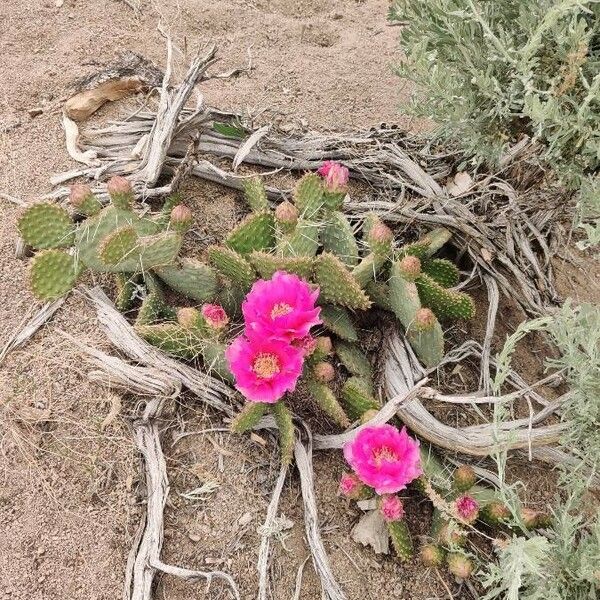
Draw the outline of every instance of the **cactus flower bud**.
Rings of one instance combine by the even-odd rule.
[[[466,542],[466,535],[465,531],[459,528],[455,522],[445,522],[440,529],[438,533],[438,538],[441,544],[445,546],[463,546]]]
[[[435,544],[425,544],[420,550],[420,556],[422,561],[426,566],[436,568],[441,566],[444,560],[445,553],[443,549],[439,546]]]
[[[327,383],[332,381],[335,377],[335,370],[333,366],[327,362],[323,361],[316,364],[313,369],[314,375],[317,380],[322,383]]]
[[[282,228],[285,231],[292,231],[296,225],[299,217],[299,211],[292,203],[286,200],[277,206],[275,210],[275,218],[277,222]]]
[[[75,184],[70,187],[70,191],[69,200],[72,206],[77,208],[81,207],[90,196],[92,196],[92,192],[90,186],[85,184]]]
[[[388,255],[391,251],[394,235],[392,231],[386,224],[379,220],[371,227],[371,228],[367,237],[367,240],[373,252],[378,255]]]
[[[415,328],[419,331],[423,331],[430,330],[434,326],[437,321],[437,319],[432,311],[428,308],[421,308],[416,311],[414,321]]]
[[[484,520],[492,524],[499,524],[507,520],[511,515],[510,511],[506,505],[499,501],[492,501],[484,506],[482,510],[482,516]]]
[[[395,495],[391,494],[387,494],[380,497],[379,510],[383,518],[387,522],[394,522],[402,519],[404,515],[404,509],[402,501]]]
[[[134,198],[133,190],[130,182],[125,177],[119,176],[114,176],[107,182],[107,191],[110,196],[113,203],[117,207],[125,210],[129,209]]]
[[[183,204],[179,204],[171,210],[170,218],[170,222],[174,229],[180,231],[184,231],[188,229],[191,225],[193,220],[193,216],[191,211],[188,207]]]
[[[473,523],[478,518],[479,512],[479,504],[472,496],[464,495],[456,499],[454,504],[457,515],[464,521],[468,523]]]
[[[460,465],[454,472],[454,487],[457,491],[464,492],[469,490],[475,484],[476,480],[476,476],[475,472],[471,466],[467,465]]]
[[[408,280],[413,281],[421,274],[421,262],[418,257],[409,255],[403,257],[399,265],[401,274],[404,278]]]
[[[360,499],[365,496],[366,487],[353,473],[343,473],[339,485],[339,494],[350,499]]]
[[[469,578],[473,571],[473,562],[466,556],[459,553],[450,553],[447,557],[447,563],[449,572],[459,578],[464,579]]]
[[[201,314],[209,328],[219,331],[226,327],[229,322],[229,318],[222,306],[215,304],[203,304],[201,308]]]
[[[524,525],[528,529],[534,529],[538,527],[538,523],[539,513],[532,509],[524,507],[520,512],[521,519]]]
[[[185,328],[192,328],[197,326],[200,322],[200,314],[198,310],[194,308],[188,307],[180,308],[177,312],[177,320],[180,325]]]
[[[335,161],[325,161],[317,171],[323,178],[325,183],[325,187],[328,192],[339,193],[344,192],[349,179],[349,172],[346,167]]]

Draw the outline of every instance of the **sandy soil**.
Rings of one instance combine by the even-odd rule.
[[[220,107],[258,112],[267,108],[272,116],[292,125],[320,129],[368,126],[380,122],[415,125],[397,114],[403,91],[391,68],[398,57],[396,30],[385,25],[386,0],[343,0],[325,6],[317,0],[131,0],[141,11],[137,13],[119,0],[58,1],[3,0],[0,6],[0,82],[0,191],[27,201],[50,190],[49,176],[75,166],[65,151],[59,110],[74,81],[97,70],[125,50],[137,51],[162,66],[165,43],[155,27],[160,20],[171,32],[181,51],[180,70],[191,52],[209,40],[218,43],[222,70],[245,63],[250,47],[255,68],[250,77],[210,82],[202,88],[209,102]],[[139,466],[130,438],[129,419],[135,400],[118,397],[87,382],[87,368],[59,332],[63,330],[96,345],[102,345],[92,311],[79,294],[72,294],[48,326],[30,344],[8,356],[0,370],[0,598],[109,600],[121,596],[125,560],[141,509]],[[254,599],[259,528],[275,478],[271,442],[265,447],[226,433],[198,434],[172,446],[166,433],[172,488],[166,521],[165,560],[184,566],[228,570],[237,579],[244,599]],[[349,542],[348,533],[358,514],[334,496],[343,465],[340,456],[318,456],[315,465],[324,538],[335,572],[350,599],[388,597],[409,600],[448,597],[435,574],[415,564],[402,566]],[[27,263],[13,259],[17,206],[0,200],[0,346],[36,305],[27,288]],[[293,478],[286,485],[281,511],[292,523],[276,546],[272,569],[275,600],[292,598],[297,572],[308,555],[303,538],[303,521],[298,509],[299,483]],[[219,236],[215,223],[228,223],[237,213],[235,196],[215,186],[193,183],[186,188],[201,233]],[[183,398],[167,424],[172,431],[198,431],[223,424],[191,399]],[[209,592],[163,577],[157,597],[177,600],[191,597],[228,598],[228,593],[217,585]],[[304,571],[301,599],[320,599],[319,584],[308,561]],[[207,482],[215,483],[215,491],[195,503],[180,495]],[[416,511],[424,521],[412,523],[417,532],[425,532],[427,511]],[[120,401],[121,414],[109,423],[102,421]]]

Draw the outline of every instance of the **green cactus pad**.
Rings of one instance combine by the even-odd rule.
[[[179,263],[172,266],[159,267],[155,269],[156,274],[172,289],[190,298],[199,302],[203,302],[213,299],[217,292],[217,276],[213,269],[209,266],[201,262],[194,259],[181,259]]]
[[[323,205],[323,189],[321,177],[315,173],[308,173],[302,177],[295,187],[293,199],[301,217],[308,220],[315,219],[319,213]]]
[[[253,213],[249,215],[232,230],[225,241],[225,244],[232,249],[243,255],[256,251],[265,250],[273,248],[275,244],[274,225],[274,220],[272,212],[263,212],[261,213]]]
[[[418,240],[399,249],[396,257],[399,259],[406,255],[417,256],[420,260],[424,260],[434,255],[440,249],[451,239],[452,235],[450,231],[444,228],[437,228],[427,233]]]
[[[360,419],[368,410],[378,410],[381,406],[380,402],[373,396],[370,383],[367,379],[354,376],[347,379],[342,388],[342,399],[348,415],[354,420]]]
[[[435,281],[429,275],[422,273],[415,282],[422,304],[432,310],[439,319],[471,319],[475,314],[475,306],[471,297],[465,293],[444,288]]]
[[[390,304],[393,312],[405,328],[408,328],[413,321],[417,310],[421,307],[421,303],[418,290],[415,283],[408,281],[402,276],[399,261],[392,264],[389,282],[390,292]]]
[[[204,341],[203,347],[201,352],[205,369],[210,374],[215,374],[228,383],[234,383],[234,378],[229,368],[225,355],[226,345],[215,340],[208,339]]]
[[[74,257],[62,250],[54,249],[48,249],[37,254],[32,260],[30,274],[30,282],[33,293],[40,299],[46,301],[54,300],[64,295],[72,289],[81,271],[81,266]]]
[[[427,368],[434,368],[440,363],[444,355],[444,341],[443,332],[439,322],[436,320],[434,325],[430,328],[426,329],[419,329],[412,324],[407,327],[407,337],[411,346],[415,352],[417,356]]]
[[[115,273],[115,283],[117,293],[115,299],[115,307],[121,312],[125,312],[131,309],[134,303],[137,287],[137,276],[131,273]]]
[[[445,259],[431,259],[422,263],[422,271],[428,275],[441,286],[445,288],[452,288],[459,284],[460,272],[454,263]]]
[[[339,259],[330,253],[323,253],[317,257],[315,267],[315,278],[320,290],[320,298],[323,302],[344,306],[351,309],[362,310],[366,310],[370,307],[371,302],[356,280]]]
[[[230,427],[232,432],[237,433],[242,433],[250,430],[256,426],[270,407],[270,405],[266,403],[252,402],[247,402],[239,413],[235,417],[231,423]]]
[[[150,292],[143,300],[136,319],[136,325],[146,325],[154,323],[168,312],[168,307],[161,293],[157,292]]]
[[[312,276],[314,262],[313,258],[304,256],[294,257],[280,257],[263,252],[254,252],[249,256],[250,261],[263,279],[270,279],[276,271],[281,270],[295,274],[304,279],[310,280]]]
[[[221,305],[230,318],[235,318],[241,315],[241,306],[249,289],[227,282],[222,285],[216,296],[217,303]]]
[[[244,182],[244,188],[245,198],[252,211],[256,213],[260,213],[269,210],[269,204],[264,184],[260,177],[255,177]]]
[[[184,328],[176,323],[160,323],[162,324],[136,325],[135,329],[139,336],[166,353],[177,358],[190,359],[194,359],[200,355],[204,346],[204,342],[195,330],[190,328]]]
[[[412,539],[407,525],[404,520],[399,520],[388,523],[388,529],[394,550],[399,559],[403,562],[409,560],[413,557],[414,551]]]
[[[353,323],[349,312],[344,307],[330,305],[326,305],[321,308],[320,316],[323,321],[324,326],[341,338],[350,342],[354,342],[358,340],[358,333]]]
[[[380,254],[371,253],[364,257],[363,257],[359,264],[352,270],[352,274],[361,287],[365,288],[368,284],[370,282],[376,279],[382,268],[387,263],[387,258]]]
[[[89,193],[75,209],[76,214],[83,216],[90,217],[95,215],[99,213],[102,209],[103,205],[93,193]]]
[[[324,251],[331,253],[338,257],[347,267],[351,268],[357,265],[359,261],[359,254],[358,247],[351,224],[345,215],[337,210],[328,214],[326,221],[320,232],[320,238]]]
[[[337,341],[334,346],[335,352],[343,365],[352,374],[364,378],[370,381],[372,380],[372,371],[371,366],[366,356],[356,344],[341,341]]]
[[[390,300],[390,285],[382,281],[370,281],[366,287],[366,292],[375,305],[387,311],[393,312],[392,306]]]
[[[350,421],[343,408],[337,399],[334,393],[327,384],[310,379],[307,384],[309,391],[320,408],[336,423],[343,428],[350,427]]]
[[[37,249],[44,249],[69,247],[73,245],[75,227],[67,211],[60,207],[50,203],[40,203],[29,207],[19,218],[17,226],[21,236],[26,244]]]
[[[252,266],[248,260],[230,248],[219,246],[212,246],[207,249],[209,260],[218,271],[240,289],[249,290],[256,278],[256,274]]]
[[[362,228],[362,236],[364,241],[369,237],[371,230],[375,224],[377,224],[382,221],[376,213],[370,212],[365,214],[363,221]]]
[[[293,457],[295,438],[295,432],[291,413],[282,401],[280,401],[272,405],[273,412],[279,431],[279,438],[281,458],[281,462],[285,465],[290,464]]]
[[[291,257],[306,256],[311,257],[315,255],[319,247],[319,225],[314,222],[308,221],[304,219],[300,219],[291,233],[281,235],[278,239],[276,248],[279,255],[285,257]]]
[[[101,261],[106,264],[111,266],[115,266],[133,256],[137,252],[138,236],[134,228],[130,225],[126,225],[115,230],[106,236],[102,241],[98,249],[98,255]]]

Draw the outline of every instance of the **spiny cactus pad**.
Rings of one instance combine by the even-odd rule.
[[[358,341],[358,333],[349,312],[345,308],[331,305],[326,305],[321,307],[321,312],[320,316],[323,321],[324,326],[341,338],[347,341],[352,342]]]
[[[135,300],[138,282],[135,274],[129,273],[117,273],[115,276],[115,283],[117,292],[115,300],[115,305],[118,310],[122,312],[126,312],[132,308]]]
[[[193,359],[200,356],[204,345],[201,337],[193,329],[185,328],[176,323],[161,323],[163,324],[139,325],[135,327],[137,334],[148,342],[174,357],[186,359]]]
[[[475,306],[471,297],[464,293],[444,288],[428,275],[423,272],[415,282],[417,288],[423,305],[431,308],[438,318],[443,319],[469,319],[473,317],[475,313]]]
[[[269,210],[269,204],[266,193],[264,184],[261,178],[255,177],[244,182],[244,191],[246,200],[252,211],[256,213],[260,213]]]
[[[270,279],[275,272],[279,270],[283,270],[289,273],[293,273],[306,280],[310,280],[312,276],[314,262],[313,258],[307,256],[289,257],[281,257],[271,254],[263,252],[253,252],[249,257],[250,261],[263,279]]]
[[[251,264],[241,255],[229,248],[217,246],[211,246],[208,250],[209,260],[218,271],[232,282],[241,288],[248,290],[252,285],[256,279],[256,274]]]
[[[323,188],[320,177],[315,173],[310,173],[303,176],[298,183],[294,191],[294,203],[298,209],[302,218],[310,220],[316,218],[323,205]]]
[[[422,265],[422,270],[441,286],[445,288],[452,288],[459,284],[460,272],[454,263],[445,259],[437,259],[426,260]]]
[[[371,253],[362,258],[362,259],[358,265],[352,270],[352,274],[360,286],[364,288],[372,281],[377,279],[378,274],[387,261],[386,257],[380,254]]]
[[[335,344],[335,351],[343,366],[352,374],[364,378],[368,380],[372,380],[372,369],[367,357],[360,349],[358,345],[338,340]]]
[[[300,219],[291,233],[280,235],[277,242],[277,254],[284,257],[310,256],[309,257],[315,256],[319,247],[319,225],[315,222],[309,221],[305,219]]]
[[[438,365],[444,356],[444,341],[443,332],[440,324],[434,316],[434,321],[428,328],[420,328],[414,320],[407,329],[407,336],[410,344],[418,357],[426,367],[432,368]]]
[[[209,266],[201,262],[194,259],[181,259],[179,263],[171,266],[166,266],[154,269],[158,276],[171,288],[187,297],[195,300],[199,302],[203,302],[214,298],[217,292],[217,278],[213,269]]]
[[[408,328],[412,322],[418,309],[421,308],[421,303],[418,290],[415,283],[407,280],[403,276],[400,262],[396,262],[392,264],[389,282],[390,292],[390,304],[394,313],[405,328]]]
[[[347,307],[348,308],[358,310],[365,310],[370,307],[371,302],[356,280],[339,259],[330,253],[323,253],[317,257],[315,268],[315,279],[320,288],[320,297],[322,301]]]
[[[203,341],[201,353],[205,369],[208,373],[215,374],[225,381],[232,384],[234,383],[234,379],[228,365],[225,355],[226,346],[217,340],[207,339]]]
[[[357,265],[359,261],[359,250],[351,224],[345,215],[338,211],[334,211],[326,215],[326,219],[320,234],[320,239],[324,250],[333,254],[339,258],[347,267],[351,268]]]
[[[318,405],[327,415],[341,427],[346,428],[350,426],[350,421],[343,408],[340,404],[331,388],[326,384],[311,379],[308,383],[308,389]]]
[[[291,413],[282,401],[280,401],[272,405],[272,409],[279,432],[279,439],[282,465],[289,464],[293,457],[295,438],[295,432]]]
[[[342,388],[342,397],[344,405],[349,416],[355,420],[361,418],[367,411],[380,408],[380,403],[375,398],[372,393],[370,382],[365,379],[354,376],[347,379]]]
[[[268,212],[263,212],[259,213],[253,213],[249,215],[233,229],[225,240],[225,244],[242,255],[248,254],[254,251],[266,250],[271,248],[275,245],[274,224],[274,219],[272,213]]]
[[[21,216],[18,222],[18,230],[25,243],[37,249],[63,248],[73,245],[75,227],[67,211],[60,207],[50,203],[40,203],[29,207]]]
[[[412,558],[414,551],[412,539],[407,525],[404,520],[394,521],[395,522],[388,523],[388,529],[394,550],[401,561],[406,561]]]
[[[74,257],[62,250],[54,249],[48,249],[37,254],[33,259],[31,264],[30,279],[32,291],[40,300],[50,301],[58,298],[72,289],[80,273],[80,266]]]
[[[247,402],[242,409],[233,420],[230,427],[233,433],[242,433],[251,429],[257,425],[260,420],[270,408],[270,404],[255,402]]]

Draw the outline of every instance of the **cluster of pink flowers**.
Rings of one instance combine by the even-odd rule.
[[[326,190],[331,193],[345,193],[347,184],[349,179],[349,173],[348,169],[339,163],[334,161],[325,161],[318,170],[317,173],[323,177]]]
[[[321,323],[320,308],[315,306],[319,292],[311,289],[308,283],[295,275],[278,270],[270,280],[260,280],[255,283],[242,304],[242,309],[245,326],[244,333],[233,341],[225,353],[236,382],[236,387],[250,402],[276,403],[286,392],[294,390],[303,368],[304,357],[314,349],[314,341],[309,332],[312,327]]]
[[[352,499],[359,496],[365,487],[371,488],[380,496],[379,509],[384,519],[388,522],[399,520],[404,516],[404,509],[401,501],[395,494],[422,474],[420,459],[419,442],[409,436],[405,427],[400,431],[392,425],[386,424],[377,426],[369,426],[361,428],[354,438],[344,446],[344,456],[356,475],[343,474],[339,492]]]

